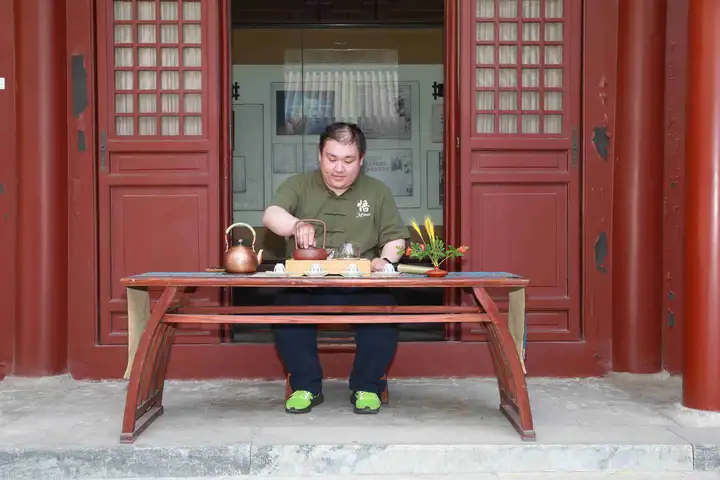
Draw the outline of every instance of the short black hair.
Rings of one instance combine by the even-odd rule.
[[[367,148],[365,135],[359,127],[353,123],[337,122],[329,125],[320,136],[319,145],[319,151],[322,152],[326,144],[329,140],[333,140],[343,145],[356,145],[360,158],[364,157]]]

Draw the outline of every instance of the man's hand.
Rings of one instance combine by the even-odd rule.
[[[384,269],[385,265],[389,264],[387,261],[381,258],[374,258],[371,262],[371,271],[376,272],[382,272]]]
[[[298,247],[301,248],[316,247],[315,234],[315,229],[313,225],[304,222],[300,222],[297,226],[295,230],[295,240]]]

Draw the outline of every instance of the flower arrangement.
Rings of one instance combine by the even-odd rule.
[[[428,237],[426,241],[417,222],[413,219],[410,224],[420,237],[422,243],[416,242],[411,242],[409,247],[407,247],[403,253],[408,257],[420,260],[428,257],[434,268],[438,270],[440,265],[449,259],[462,256],[466,253],[469,247],[465,246],[455,247],[451,245],[445,246],[443,240],[435,235],[434,226],[429,216],[425,217],[424,226]]]

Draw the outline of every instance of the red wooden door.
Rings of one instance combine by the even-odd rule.
[[[98,192],[99,260],[99,318],[98,340],[99,344],[122,344],[127,342],[126,295],[119,281],[121,277],[146,271],[196,271],[218,263],[220,242],[219,175],[218,9],[217,0],[104,0],[98,2],[98,110],[99,138]],[[214,343],[218,341],[217,330],[188,327],[176,341],[183,343]],[[212,292],[198,294],[199,301],[214,302],[218,299]]]
[[[581,93],[581,0],[478,0],[461,2],[460,86],[461,90],[460,137],[462,242],[471,247],[470,254],[462,262],[463,269],[479,271],[510,271],[529,277],[531,281],[527,294],[528,340],[580,340],[580,244],[581,178],[577,134],[579,130]],[[463,329],[462,340],[479,340],[483,338],[480,328],[467,324]]]

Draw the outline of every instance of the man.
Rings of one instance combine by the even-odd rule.
[[[336,248],[346,242],[358,245],[361,257],[371,259],[372,271],[381,271],[389,263],[397,263],[409,237],[408,230],[401,218],[390,189],[380,181],[361,173],[366,150],[366,140],[361,130],[354,124],[336,123],[327,127],[319,142],[319,170],[293,176],[280,186],[271,205],[264,212],[263,224],[277,235],[290,237],[299,218],[314,218],[323,220],[327,226],[326,248]],[[285,410],[289,413],[306,413],[322,402],[322,371],[317,350],[317,325],[276,325],[274,329],[276,346],[288,372],[293,393],[286,403]],[[350,382],[355,413],[379,413],[380,395],[386,387],[384,377],[395,353],[397,345],[397,326],[384,324],[355,325],[357,349]],[[394,299],[389,291],[383,289],[311,288],[306,289],[290,288],[276,298],[279,305],[394,305]],[[315,225],[300,223],[296,229],[295,240],[300,248],[318,245]],[[288,242],[288,258],[295,246],[291,238]]]

